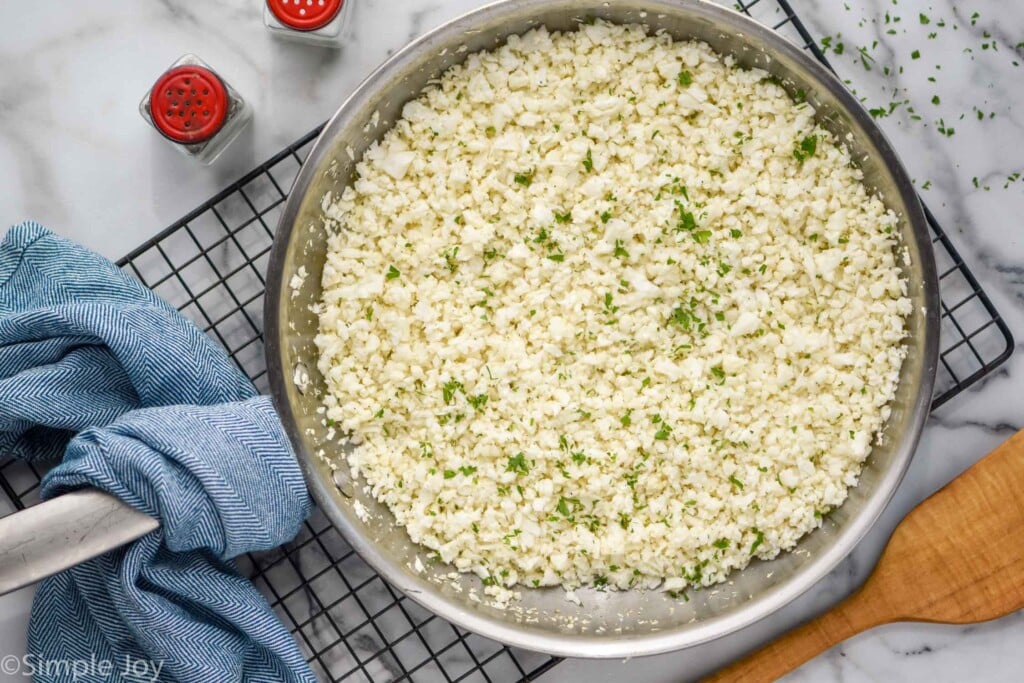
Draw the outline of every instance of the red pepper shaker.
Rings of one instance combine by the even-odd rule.
[[[264,23],[274,34],[283,38],[330,47],[342,47],[341,38],[352,0],[265,0],[264,13]]]
[[[140,103],[139,109],[143,118],[185,155],[207,164],[216,159],[252,118],[252,111],[241,95],[196,55],[186,54],[174,63],[156,82]]]

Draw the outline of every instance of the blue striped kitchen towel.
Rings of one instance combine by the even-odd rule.
[[[40,682],[150,680],[204,683],[316,681],[295,642],[256,588],[238,573],[231,559],[246,552],[272,549],[294,537],[312,508],[301,472],[269,400],[261,398],[220,347],[158,297],[103,258],[30,222],[12,228],[0,246],[0,453],[34,461],[63,460],[44,479],[41,492],[44,499],[85,486],[100,487],[162,522],[161,528],[134,543],[44,581],[38,589],[32,611],[26,662]]]

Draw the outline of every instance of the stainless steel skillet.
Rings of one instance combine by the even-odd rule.
[[[327,125],[298,176],[280,222],[269,269],[266,304],[267,357],[275,402],[305,469],[312,492],[322,509],[364,558],[389,581],[429,609],[463,627],[507,643],[557,655],[593,657],[628,657],[677,649],[713,639],[766,616],[806,590],[845,557],[878,517],[907,469],[928,410],[937,360],[938,318],[937,279],[923,211],[898,158],[866,112],[831,73],[776,33],[731,10],[696,0],[511,0],[495,3],[450,22],[400,51],[361,85]],[[793,551],[771,562],[756,562],[721,586],[692,593],[690,603],[681,603],[656,592],[581,592],[583,607],[567,603],[561,590],[523,590],[522,611],[502,610],[472,601],[467,590],[481,585],[477,577],[462,575],[456,582],[443,578],[452,568],[438,564],[421,575],[413,570],[416,555],[425,556],[394,523],[390,513],[350,482],[338,445],[328,441],[317,410],[324,385],[316,370],[316,317],[308,307],[319,299],[325,246],[320,203],[326,192],[340,192],[353,177],[354,160],[400,116],[402,107],[440,73],[472,52],[494,47],[508,37],[542,24],[553,30],[572,29],[595,16],[620,23],[640,23],[682,39],[701,39],[723,54],[733,54],[742,65],[766,69],[794,91],[803,90],[825,126],[849,144],[867,182],[901,216],[900,231],[911,260],[905,270],[914,306],[909,322],[908,353],[884,444],[875,449],[849,501]],[[372,512],[365,522],[352,510],[356,500]],[[297,369],[311,378],[304,390],[293,382]],[[296,274],[303,283],[296,293],[291,286]],[[335,470],[318,454],[334,456]]]
[[[739,14],[701,0],[506,0],[472,12],[434,31],[397,53],[359,87],[327,125],[299,175],[283,213],[269,267],[266,300],[266,333],[268,364],[275,401],[321,509],[371,565],[400,590],[451,622],[504,642],[557,655],[595,657],[626,657],[668,651],[711,640],[767,616],[809,588],[845,557],[873,524],[895,490],[910,461],[930,403],[938,350],[938,287],[925,218],[906,173],[872,119],[831,73],[777,34]],[[493,48],[508,36],[544,23],[550,30],[571,29],[595,16],[621,23],[642,23],[680,39],[702,39],[721,53],[735,55],[740,64],[769,70],[794,92],[803,90],[825,126],[850,145],[867,181],[901,217],[900,232],[911,261],[905,270],[914,307],[909,323],[908,353],[883,445],[875,449],[847,504],[827,517],[824,527],[806,538],[795,551],[770,562],[756,562],[723,585],[692,594],[690,603],[680,603],[655,592],[601,593],[581,590],[582,608],[566,602],[560,590],[524,590],[522,608],[535,611],[528,621],[522,611],[498,609],[469,599],[468,588],[480,586],[477,578],[463,575],[455,582],[443,578],[451,568],[431,565],[423,575],[413,570],[416,555],[426,557],[392,521],[389,513],[350,482],[336,443],[329,441],[316,411],[323,384],[316,371],[316,319],[308,307],[319,299],[325,244],[319,207],[325,192],[342,190],[352,177],[354,161],[398,117],[402,106],[441,72],[475,50]],[[354,512],[355,500],[371,511],[368,521],[361,521]],[[294,383],[296,371],[308,373],[310,380],[303,390]],[[336,470],[318,455],[335,455]],[[296,275],[302,284],[295,296],[291,284]],[[6,556],[0,545],[0,582]],[[370,125],[376,112],[381,125]]]

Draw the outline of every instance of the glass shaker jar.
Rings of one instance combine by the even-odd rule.
[[[195,55],[186,54],[175,62],[156,82],[140,103],[139,110],[144,119],[184,154],[206,164],[212,163],[249,122],[252,117],[251,108],[236,90],[223,80],[204,62]]]
[[[349,12],[351,0],[265,0],[264,11],[264,23],[274,34],[283,38],[330,47],[340,48],[343,29]]]

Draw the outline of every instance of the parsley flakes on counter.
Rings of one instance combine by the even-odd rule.
[[[971,103],[969,113],[962,98],[950,97],[946,103],[938,94],[923,95],[938,112],[912,100],[911,94],[918,90],[911,79],[924,77],[929,84],[940,84],[944,65],[932,61],[936,57],[981,63],[971,71],[978,74],[988,74],[994,65],[1009,63],[1014,68],[1021,68],[1024,42],[1014,42],[1013,32],[997,31],[998,19],[975,11],[968,14],[954,3],[950,17],[920,12],[904,21],[899,0],[894,0],[884,15],[877,17],[863,15],[858,23],[859,29],[874,23],[872,43],[852,47],[851,37],[838,34],[823,37],[819,42],[822,53],[846,56],[872,74],[862,84],[871,90],[869,97],[862,97],[849,79],[844,81],[861,100],[874,118],[897,117],[895,125],[916,125],[933,128],[943,139],[955,138],[958,126],[946,121],[982,126],[997,118],[998,99],[980,95],[981,103]],[[900,36],[900,40],[912,41],[906,49],[897,50],[893,43],[879,35],[884,30],[885,36]],[[1001,188],[1008,189],[1019,180],[1019,172],[1007,173]],[[998,90],[1000,84],[989,82],[972,84]],[[881,61],[895,60],[893,65],[882,65],[879,73],[876,56]],[[926,180],[919,188],[927,191],[933,184]],[[843,3],[847,12],[854,10],[850,3]],[[887,105],[876,101],[879,97],[887,99]],[[982,87],[975,87],[974,92],[980,94]],[[955,90],[963,90],[958,83]]]

